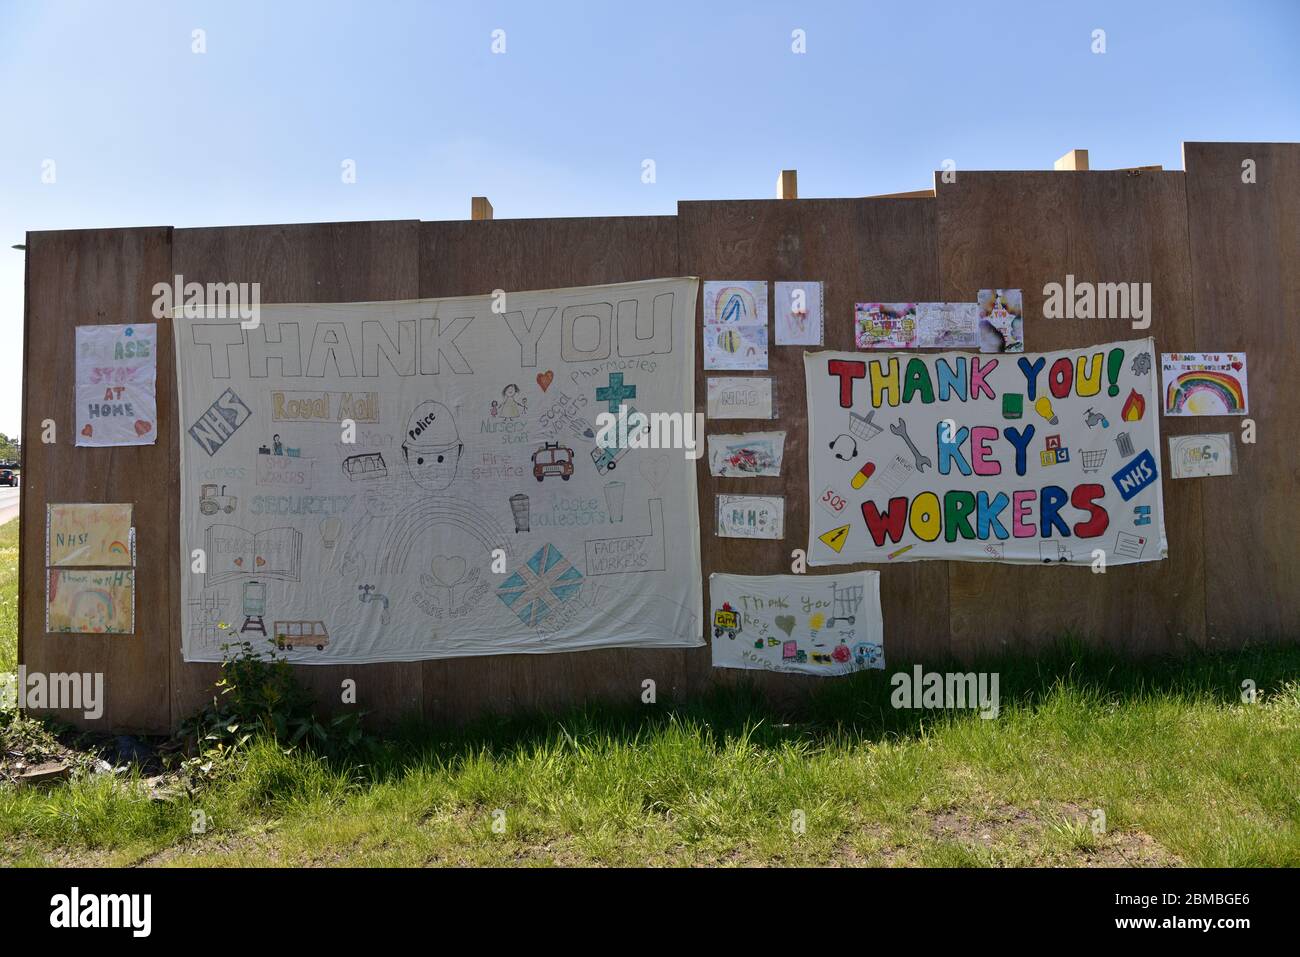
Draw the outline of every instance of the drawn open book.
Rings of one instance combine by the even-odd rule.
[[[205,538],[209,566],[205,578],[205,586],[215,586],[245,576],[300,581],[302,544],[302,532],[290,527],[277,527],[253,533],[234,525],[216,524],[206,529]]]

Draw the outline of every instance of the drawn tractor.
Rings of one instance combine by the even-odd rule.
[[[219,511],[223,511],[228,514],[233,513],[237,505],[237,497],[226,495],[226,486],[220,486],[220,494],[216,484],[202,484],[199,507],[202,515],[209,516],[214,515]]]
[[[722,609],[714,612],[714,638],[720,638],[724,633],[733,641],[741,630],[740,617],[731,607],[729,603],[724,603]]]

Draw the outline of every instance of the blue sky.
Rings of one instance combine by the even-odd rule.
[[[673,213],[678,199],[771,197],[780,168],[798,168],[801,197],[850,196],[925,188],[946,158],[962,169],[1045,169],[1068,148],[1088,147],[1094,168],[1157,164],[1180,169],[1182,140],[1300,141],[1300,2],[1056,3],[619,3],[209,2],[36,3],[0,0],[0,317],[9,329],[21,329],[23,255],[9,248],[28,230],[146,225],[182,226],[404,218],[467,219],[471,194],[489,195],[498,218]],[[0,430],[14,436],[20,429],[21,349],[0,350]],[[790,51],[794,29],[806,31],[806,54]],[[1091,53],[1093,30],[1106,31],[1106,53]],[[207,53],[191,52],[194,29],[205,30]],[[42,162],[55,160],[56,183],[41,183]],[[341,163],[355,160],[357,182],[342,183]],[[642,161],[655,160],[656,183],[642,183]],[[490,51],[496,29],[505,30],[505,54]]]

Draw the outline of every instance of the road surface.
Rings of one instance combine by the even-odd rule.
[[[19,487],[0,486],[0,524],[6,523],[18,516],[19,504]]]

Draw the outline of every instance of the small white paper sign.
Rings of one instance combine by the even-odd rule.
[[[718,537],[778,540],[784,538],[784,498],[780,496],[717,495],[716,532]]]
[[[711,377],[707,379],[706,406],[707,416],[712,419],[774,419],[773,385],[771,377]]]
[[[76,446],[88,447],[155,445],[157,435],[155,386],[156,378],[157,326],[153,322],[129,325],[97,325],[76,327]]]
[[[1232,433],[1173,436],[1169,437],[1170,462],[1172,475],[1174,479],[1231,475],[1235,473]]]
[[[775,340],[777,345],[823,345],[823,322],[822,283],[817,281],[775,282],[774,308],[775,312]]]

